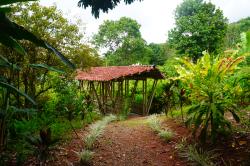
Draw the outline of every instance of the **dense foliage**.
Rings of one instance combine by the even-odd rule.
[[[194,124],[194,133],[196,133],[197,129],[201,129],[200,134],[203,141],[209,134],[214,140],[217,138],[218,134],[222,132],[227,128],[231,129],[231,125],[229,120],[225,116],[226,112],[230,112],[233,116],[236,121],[239,122],[239,118],[237,114],[237,101],[235,97],[238,94],[243,92],[239,84],[235,83],[236,77],[232,78],[232,77],[237,71],[237,65],[245,59],[241,56],[236,58],[230,57],[216,58],[212,59],[212,58],[209,54],[205,52],[203,57],[196,62],[198,63],[195,64],[186,60],[180,60],[185,66],[178,66],[177,70],[180,75],[179,77],[186,85],[186,91],[187,95],[192,102],[192,106],[187,113],[188,117],[187,124]],[[211,127],[211,136],[210,133],[210,129]]]
[[[241,38],[241,33],[245,32],[250,31],[250,17],[248,17],[243,19],[242,19],[236,22],[232,23],[228,25],[228,29],[226,34],[225,47],[229,49],[231,48],[235,48],[236,47],[239,42],[240,44]]]
[[[169,32],[169,38],[168,36],[169,41],[174,47],[178,52],[180,54],[185,54],[191,57],[195,60],[202,56],[202,52],[205,50],[212,54],[217,54],[222,50],[223,42],[226,33],[227,25],[227,20],[223,15],[222,11],[218,9],[210,2],[205,2],[202,0],[185,0],[182,4],[178,6],[175,12],[176,27]]]
[[[85,123],[89,123],[96,117],[94,112],[87,112],[90,110],[84,105],[85,93],[79,93],[76,82],[71,80],[71,70],[67,68],[56,58],[48,51],[31,42],[22,40],[18,43],[24,54],[13,47],[7,47],[0,44],[0,50],[1,54],[0,59],[0,70],[1,74],[0,79],[0,103],[1,107],[0,116],[1,131],[0,135],[1,165],[9,158],[1,151],[16,151],[16,163],[23,162],[25,156],[31,153],[33,147],[35,153],[40,160],[46,160],[49,151],[54,144],[62,135],[75,127],[82,127]],[[37,37],[47,40],[61,51],[60,55],[66,58],[66,56],[74,62],[78,68],[85,68],[94,65],[101,65],[102,61],[98,56],[97,52],[82,42],[83,36],[80,32],[78,25],[69,23],[55,7],[43,7],[36,3],[29,3],[25,4],[12,5],[12,12],[7,14],[10,18],[30,31],[24,30],[29,34],[31,30]]]
[[[140,26],[137,21],[127,17],[123,17],[116,21],[112,21],[110,20],[104,21],[104,23],[100,25],[98,33],[94,35],[93,39],[93,43],[98,49],[104,53],[107,65],[116,65],[114,66],[129,65],[138,63],[141,64],[147,64],[162,65],[169,55],[170,47],[166,44],[158,44],[152,43],[148,45],[144,39],[142,38],[140,30]]]
[[[70,138],[72,132],[78,136],[74,128],[81,128],[100,117],[100,113],[90,95],[83,89],[79,89],[79,84],[74,78],[76,72],[66,67],[85,69],[94,66],[108,65],[129,65],[138,63],[160,65],[160,70],[165,74],[166,79],[158,82],[150,113],[159,113],[164,112],[174,117],[173,110],[182,117],[182,121],[189,125],[195,135],[199,136],[203,140],[210,138],[214,141],[221,136],[232,131],[232,120],[239,122],[243,120],[242,124],[249,127],[250,122],[248,116],[249,112],[250,86],[249,64],[250,40],[249,17],[234,23],[230,24],[227,31],[227,21],[224,17],[222,11],[216,8],[212,3],[201,0],[185,0],[176,10],[175,16],[176,20],[176,26],[169,34],[169,41],[161,44],[152,43],[148,44],[142,37],[139,23],[131,18],[123,17],[116,21],[108,20],[100,25],[98,33],[93,36],[92,43],[99,50],[92,48],[87,44],[83,42],[84,36],[81,30],[81,24],[73,24],[63,17],[62,13],[55,7],[44,7],[36,3],[23,3],[11,5],[16,2],[24,2],[30,0],[2,0],[0,4],[0,126],[0,165],[4,165],[8,161],[12,161],[18,165],[22,164],[29,155],[34,154],[40,162],[44,163],[51,156],[50,152],[59,141]],[[104,123],[100,121],[91,127],[92,131],[83,139],[86,149],[78,154],[82,163],[89,160],[93,157],[93,153],[89,151],[107,123],[115,119],[113,116],[104,118]],[[79,6],[92,7],[92,14],[97,18],[100,11],[107,12],[115,7],[121,0],[90,1],[85,0],[79,0]],[[138,83],[138,88],[135,92],[135,99],[132,103],[134,108],[130,110],[130,98],[126,99],[118,119],[126,118],[130,111],[135,111],[141,110],[142,98],[142,84]],[[174,136],[172,132],[161,129],[158,119],[153,119],[153,123],[160,137],[169,140]],[[152,91],[151,86],[154,81],[148,80],[148,92]],[[104,52],[104,58],[99,58],[98,51]],[[136,0],[124,0],[124,2],[130,4]],[[234,48],[223,52],[224,48]],[[183,57],[179,58],[180,53]]]
[[[110,10],[111,10],[122,1],[120,0],[112,0],[96,1],[85,0],[81,0],[78,2],[78,6],[86,8],[89,7],[93,8],[92,9],[92,13],[97,19],[99,16],[100,10],[102,10],[102,11],[107,13],[109,9]],[[136,0],[125,0],[123,1],[127,4],[130,4],[134,2]],[[140,0],[138,1],[143,1],[141,0]]]

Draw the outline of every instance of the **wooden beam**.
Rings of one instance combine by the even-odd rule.
[[[143,89],[142,87],[143,99],[142,105],[143,107],[142,114],[145,115],[146,115],[147,109],[147,80],[143,80]]]
[[[100,111],[103,112],[103,108],[100,98],[99,99],[98,94],[96,90],[95,86],[93,82],[90,82],[92,92],[93,92],[97,100],[99,107]]]
[[[147,105],[147,110],[146,115],[148,115],[151,107],[152,103],[156,88],[158,80],[154,80],[151,92],[151,97],[150,95],[149,103]]]

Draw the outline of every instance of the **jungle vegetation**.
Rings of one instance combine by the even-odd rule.
[[[184,0],[182,4],[178,6],[175,12],[176,27],[169,32],[168,40],[164,43],[147,43],[140,32],[140,24],[135,20],[127,17],[123,17],[116,21],[108,20],[104,22],[89,43],[85,42],[85,37],[80,28],[82,24],[71,24],[55,6],[49,7],[40,6],[38,2],[26,2],[27,0],[1,0],[0,5],[0,118],[0,166],[10,162],[13,153],[15,153],[15,163],[22,164],[28,156],[34,153],[39,161],[44,161],[48,158],[50,149],[56,144],[67,139],[67,133],[74,132],[76,128],[81,128],[94,121],[98,120],[102,117],[96,105],[90,101],[89,94],[79,88],[79,84],[74,78],[76,69],[87,69],[93,66],[117,66],[137,64],[150,65],[157,65],[165,75],[166,79],[160,82],[155,95],[150,113],[164,113],[168,116],[174,117],[173,110],[177,110],[182,122],[191,129],[194,137],[204,144],[208,142],[216,142],[217,138],[232,134],[235,128],[234,123],[242,123],[242,131],[249,132],[250,126],[249,118],[250,80],[249,56],[250,52],[250,21],[249,16],[234,23],[229,23],[221,10],[211,3],[200,0]],[[119,4],[120,0],[91,1],[85,0],[80,0],[78,6],[86,8],[91,6],[93,16],[98,18],[100,11],[107,12]],[[84,151],[78,155],[91,159],[91,151]],[[134,98],[138,104],[142,103],[140,89]],[[135,0],[124,0],[127,4],[131,4]],[[228,113],[232,116],[233,120],[227,119]],[[159,131],[159,135],[166,136],[166,133]],[[111,118],[105,125],[115,119]],[[104,50],[103,57],[99,54]],[[170,140],[173,134],[166,139]]]

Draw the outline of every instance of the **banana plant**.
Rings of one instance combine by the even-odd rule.
[[[237,65],[246,59],[243,55],[236,58],[231,57],[223,58],[214,58],[206,52],[204,52],[204,56],[198,60],[196,64],[186,59],[178,59],[182,65],[176,66],[177,71],[179,74],[178,80],[179,78],[185,84],[190,93],[188,97],[192,102],[192,106],[188,109],[186,125],[193,126],[193,134],[196,135],[198,134],[202,142],[205,142],[208,136],[212,138],[212,140],[216,140],[219,134],[231,129],[231,124],[229,120],[225,118],[225,113],[230,112],[237,123],[240,120],[237,114],[238,109],[235,101],[233,97],[235,92],[239,87],[238,85],[232,86],[230,85],[229,81],[231,77],[238,69]]]
[[[11,11],[11,9],[8,5],[19,2],[34,1],[36,0],[1,0],[0,5],[0,43],[15,50],[19,53],[23,55],[27,54],[23,47],[22,47],[18,41],[21,40],[27,40],[35,44],[39,47],[42,47],[50,51],[54,52],[57,57],[62,60],[63,64],[64,63],[75,70],[75,65],[69,61],[66,57],[55,48],[45,41],[37,37],[32,33],[27,30],[23,27],[10,20],[5,14]]]
[[[24,56],[28,53],[25,50],[18,41],[21,40],[27,40],[35,44],[39,47],[42,47],[47,49],[50,51],[54,52],[57,57],[61,59],[63,63],[64,63],[73,69],[75,69],[75,65],[69,61],[66,57],[55,48],[45,41],[39,38],[38,38],[32,33],[27,30],[21,26],[11,21],[6,15],[6,13],[11,12],[11,8],[10,5],[14,3],[21,2],[34,1],[36,0],[1,0],[0,5],[0,43],[15,50],[15,51]],[[8,93],[10,91],[18,93],[26,98],[34,104],[36,103],[30,98],[30,97],[19,90],[8,82],[5,81],[8,79],[1,75],[0,83],[0,87],[3,88],[7,89]],[[10,71],[13,71],[14,67],[18,67],[14,64],[11,65],[5,57],[1,55],[1,62],[0,67],[3,68],[3,67],[11,69]],[[59,72],[63,72],[56,69],[45,64],[31,64],[30,66],[34,68],[43,68]]]
[[[19,40],[27,40],[33,43],[39,47],[42,47],[54,53],[58,58],[62,60],[62,62],[71,68],[75,70],[75,65],[68,60],[64,55],[51,45],[45,41],[37,37],[31,32],[30,32],[20,25],[17,24],[9,19],[6,14],[11,12],[11,4],[19,2],[36,1],[34,0],[1,0],[0,3],[0,43],[14,50],[21,55],[25,56],[27,53],[26,51],[19,42]],[[8,61],[7,56],[0,55],[0,72],[5,71],[4,74],[0,74],[0,91],[1,95],[0,97],[1,101],[0,106],[0,126],[1,130],[0,135],[0,151],[1,153],[6,144],[7,134],[7,126],[9,105],[11,94],[17,94],[23,96],[34,105],[36,105],[36,103],[33,99],[13,85],[12,86],[11,79],[15,72],[21,68],[14,64],[13,64]],[[59,72],[58,70],[45,64],[30,64],[30,67],[37,68],[42,68],[47,70],[51,70]]]

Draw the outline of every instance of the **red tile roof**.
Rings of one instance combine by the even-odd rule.
[[[156,68],[153,66],[110,66],[106,67],[91,67],[90,70],[84,71],[78,70],[77,73],[76,79],[79,80],[98,81],[106,81],[115,80],[120,78],[137,76],[145,78],[149,78],[162,79],[164,78],[163,74]]]

